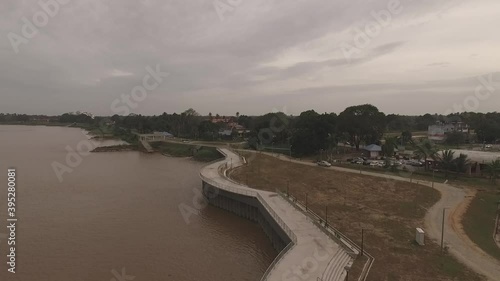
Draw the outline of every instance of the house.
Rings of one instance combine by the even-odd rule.
[[[152,134],[138,134],[140,140],[149,141],[160,141],[165,140],[169,138],[173,138],[174,136],[171,134],[167,132],[155,132]]]
[[[370,145],[364,147],[363,150],[363,154],[366,156],[364,157],[375,159],[379,157],[382,151],[382,147],[378,145],[374,144],[370,144]]]
[[[428,128],[428,139],[434,141],[438,142],[442,142],[446,140],[446,135],[447,133],[456,132],[468,133],[469,131],[469,126],[466,124],[462,122],[457,121],[455,122],[448,123],[438,122],[434,125],[430,125]]]

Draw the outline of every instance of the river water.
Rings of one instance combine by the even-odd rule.
[[[191,281],[258,280],[276,255],[269,241],[258,225],[211,206],[201,208],[199,215],[192,215],[186,220],[178,209],[181,205],[184,210],[200,207],[199,195],[193,190],[200,190],[201,184],[198,174],[202,165],[189,159],[170,158],[157,154],[147,154],[136,152],[87,153],[89,143],[84,131],[76,128],[16,126],[0,126],[0,186],[4,186],[0,194],[0,281],[131,281],[158,281],[162,280]],[[17,169],[16,274],[7,272],[7,198],[7,170],[10,166]],[[66,170],[59,179],[53,168],[55,162],[61,170],[64,164]],[[84,155],[66,159],[69,151]],[[114,140],[91,145],[111,145]]]

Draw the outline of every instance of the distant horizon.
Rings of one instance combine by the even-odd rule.
[[[248,114],[243,112],[239,112],[241,117],[243,115],[252,117],[253,116],[260,116],[271,113],[277,113],[279,112],[284,113],[288,116],[299,116],[303,112],[310,110],[313,110],[319,114],[330,113],[340,114],[343,110],[339,112],[321,112],[314,109],[307,109],[295,114],[291,114],[287,112],[279,111],[271,112],[267,112],[259,114]],[[69,111],[56,114],[30,113],[8,112],[0,112],[0,114],[13,114],[33,116],[48,116],[46,117],[60,116],[64,114],[75,113],[79,111]],[[428,112],[421,114],[402,114],[398,113],[386,112],[378,108],[380,112],[384,113],[385,115],[389,115],[410,116],[408,117],[417,116],[423,116],[427,114],[434,116],[446,116],[450,114],[432,113]],[[208,117],[210,112],[214,118],[218,113],[222,118],[222,116],[231,117],[236,117],[236,112],[232,113],[225,114],[211,111],[204,114],[201,113],[194,108],[192,108],[202,117]],[[186,108],[181,111],[175,112],[162,112],[158,114],[143,114],[139,113],[131,112],[131,114],[146,116],[158,116],[164,113],[169,114],[180,114],[190,108]],[[479,114],[500,113],[500,111],[494,111],[484,112],[476,111],[474,112],[464,111],[462,112],[452,112],[452,114],[474,113]],[[104,115],[94,114],[93,112],[83,111],[79,110],[80,113],[89,113],[96,117],[110,117],[115,115],[115,114],[109,115]],[[116,114],[117,116],[125,117],[129,115],[124,115]]]
[[[86,0],[82,1],[48,1],[61,4],[51,10],[49,18],[42,1],[16,1],[2,6],[0,21],[0,58],[1,112],[20,112],[56,115],[62,107],[69,111],[88,111],[100,116],[130,112],[124,106],[132,96],[136,96],[130,110],[143,115],[153,115],[192,107],[204,115],[211,111],[226,114],[239,111],[260,114],[277,110],[296,115],[313,107],[318,112],[341,112],[346,106],[367,103],[375,105],[382,111],[397,114],[416,115],[434,112],[441,114],[468,106],[465,111],[489,112],[498,110],[500,82],[500,37],[494,35],[500,23],[500,2],[496,0],[463,1],[458,0],[320,1],[233,1],[222,10],[211,1],[179,2],[125,0],[121,1]],[[48,22],[39,22],[45,14]]]

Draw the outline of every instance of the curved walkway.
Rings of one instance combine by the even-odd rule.
[[[343,281],[346,276],[345,267],[352,265],[353,259],[346,251],[331,239],[314,224],[304,213],[299,211],[276,193],[256,190],[237,183],[220,174],[219,169],[222,165],[226,165],[235,167],[243,165],[241,158],[229,150],[223,148],[219,150],[227,157],[223,160],[209,165],[201,170],[200,177],[207,183],[228,191],[245,195],[256,197],[272,215],[280,226],[291,236],[294,244],[285,253],[281,253],[268,270],[262,280],[304,280],[315,281],[319,280],[328,281]]]
[[[432,207],[428,211],[425,218],[425,230],[428,236],[440,245],[441,237],[442,217],[443,208],[446,208],[444,241],[449,250],[456,258],[476,272],[485,276],[491,281],[496,281],[500,280],[500,262],[487,254],[475,245],[467,236],[461,228],[457,228],[453,220],[456,214],[457,210],[464,207],[466,195],[465,191],[450,185],[439,183],[435,183],[433,187],[441,193],[441,199]],[[409,179],[399,176],[362,171],[362,175],[367,175],[401,181],[409,181]],[[314,163],[291,159],[284,155],[278,155],[278,159],[311,166],[318,166]],[[328,167],[327,169],[360,174],[359,170],[337,167]],[[432,182],[418,180],[418,183],[423,185],[432,186]],[[262,153],[273,157],[277,157],[274,154],[262,152]]]

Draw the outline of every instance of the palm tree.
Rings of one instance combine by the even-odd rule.
[[[491,179],[493,183],[496,184],[496,179],[500,177],[500,160],[496,160],[487,166],[487,170],[490,176],[490,181]]]
[[[454,151],[447,149],[449,150],[444,150],[441,155],[438,155],[437,158],[440,162],[441,167],[442,167],[445,172],[445,177],[447,180],[448,176],[448,172],[451,171],[455,164]]]
[[[428,168],[428,159],[436,159],[437,153],[438,152],[434,145],[429,141],[425,140],[418,143],[412,141],[416,149],[416,155],[421,159],[423,158],[425,161],[425,169],[427,172]]]
[[[401,134],[402,144],[406,145],[408,143],[412,140],[412,133],[409,131],[403,131]]]
[[[470,160],[466,154],[463,154],[461,153],[458,158],[455,159],[455,167],[457,171],[457,178],[459,174],[460,173],[466,173],[468,168],[471,164]]]
[[[396,137],[387,137],[389,138],[385,138],[385,142],[382,146],[382,154],[387,157],[392,157],[394,156],[394,152],[398,147],[398,141]]]

